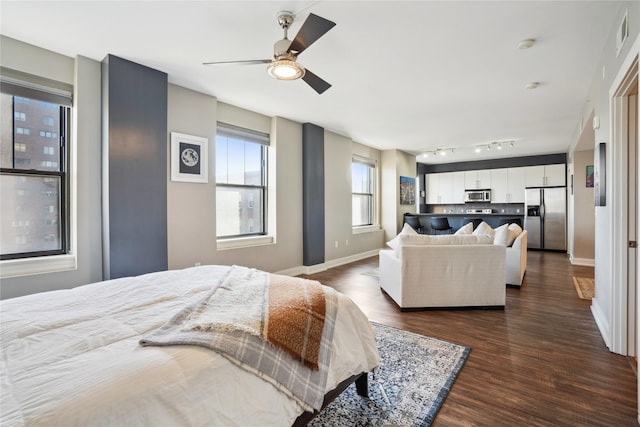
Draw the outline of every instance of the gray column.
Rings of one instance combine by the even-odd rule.
[[[324,263],[325,259],[325,208],[324,185],[324,129],[311,123],[305,123],[302,128],[303,134],[303,148],[302,152],[303,180],[303,265],[308,266]]]
[[[167,246],[167,134],[167,74],[109,54],[102,62],[103,120],[103,265],[105,279],[136,275],[168,269]]]

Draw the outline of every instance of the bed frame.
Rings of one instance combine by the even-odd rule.
[[[297,418],[292,427],[304,427],[328,405],[346,389],[350,385],[355,382],[356,388],[358,395],[365,397],[368,397],[368,376],[367,371],[353,376],[352,376],[339,383],[336,388],[328,392],[325,396],[322,407],[319,411],[310,412],[306,411]]]

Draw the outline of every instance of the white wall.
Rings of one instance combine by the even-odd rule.
[[[581,120],[585,123],[592,111],[600,120],[600,128],[595,130],[595,144],[602,142],[607,143],[607,157],[606,161],[607,179],[606,191],[607,195],[607,206],[595,207],[595,297],[592,301],[592,312],[606,344],[612,351],[616,351],[617,344],[615,338],[620,331],[614,319],[619,314],[614,307],[620,306],[620,298],[626,299],[615,286],[618,277],[626,273],[617,270],[618,256],[612,255],[621,249],[612,247],[612,236],[620,229],[622,220],[619,214],[623,201],[624,184],[621,179],[619,165],[613,160],[619,158],[624,147],[618,147],[612,139],[611,104],[610,91],[625,61],[630,57],[638,54],[638,52],[629,52],[640,34],[640,2],[626,2],[622,4],[594,75]],[[620,54],[616,55],[616,34],[624,12],[628,12],[628,38]]]
[[[367,253],[382,246],[382,229],[353,234],[352,221],[352,196],[351,169],[353,154],[373,160],[380,165],[380,151],[354,142],[348,138],[325,130],[324,136],[325,172],[325,262],[329,263],[334,260],[347,258],[359,254]],[[379,209],[375,216],[379,217]]]
[[[71,152],[73,171],[70,177],[72,186],[76,186],[76,196],[71,205],[76,205],[75,214],[76,233],[71,249],[77,256],[77,269],[61,272],[26,276],[3,279],[0,285],[0,298],[7,298],[44,291],[67,288],[102,280],[101,199],[101,178],[100,174],[101,126],[100,116],[101,106],[101,84],[100,63],[80,56],[74,59],[2,36],[0,36],[0,65],[15,70],[74,85],[72,128],[72,145],[75,150]]]
[[[399,150],[386,150],[382,152],[382,187],[384,204],[382,208],[382,223],[385,233],[384,239],[387,241],[395,237],[402,227],[403,221],[403,215],[406,213],[416,213],[416,205],[401,205],[399,194],[399,182],[400,176],[413,177],[417,177],[416,160],[415,156],[406,153]]]
[[[574,153],[574,165],[575,169],[574,176],[574,226],[572,260],[573,264],[586,265],[594,265],[595,249],[595,220],[594,187],[586,187],[586,167],[589,165],[594,165],[594,150],[583,150]]]

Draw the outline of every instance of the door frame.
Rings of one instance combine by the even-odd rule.
[[[640,47],[640,37],[638,37],[630,50],[610,88],[611,145],[608,150],[611,154],[612,160],[610,187],[606,190],[613,197],[607,197],[611,207],[610,233],[611,239],[609,255],[610,259],[611,301],[612,306],[610,324],[610,351],[627,356],[630,352],[628,348],[628,294],[627,277],[628,267],[627,260],[628,232],[627,222],[628,212],[626,193],[628,174],[627,160],[628,132],[627,124],[628,104],[628,93],[634,80],[638,79],[638,62]],[[636,340],[639,332],[638,324],[636,325]]]

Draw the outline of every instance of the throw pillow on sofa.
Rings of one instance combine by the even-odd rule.
[[[508,247],[512,246],[515,239],[519,236],[522,231],[521,227],[514,223],[506,227],[502,226],[498,229],[496,231],[494,238],[494,244],[507,246]]]
[[[405,223],[400,233],[390,241],[386,243],[388,244],[387,245],[393,249],[397,249],[397,248],[399,244],[400,240],[399,241],[401,235],[419,235],[409,224]]]
[[[455,235],[468,235],[473,233],[473,223],[471,222],[469,222],[457,230],[454,234]]]
[[[488,224],[486,222],[482,221],[476,228],[472,233],[474,235],[489,235],[494,236],[495,232],[492,227]]]

